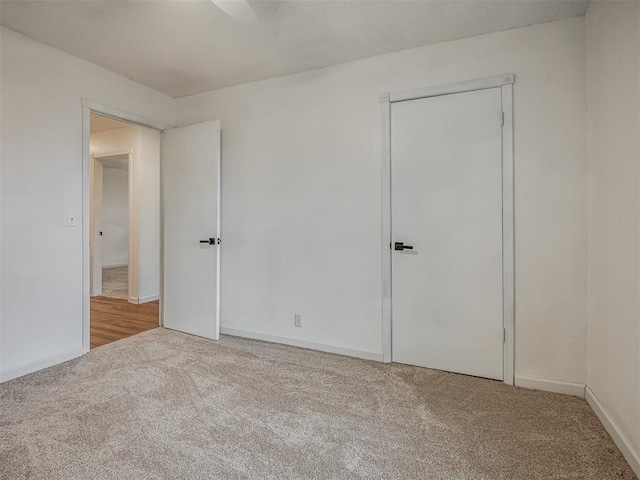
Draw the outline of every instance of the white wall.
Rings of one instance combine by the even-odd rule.
[[[142,127],[130,126],[91,134],[91,153],[95,156],[101,156],[124,152],[131,152],[130,169],[132,188],[131,208],[132,214],[131,222],[132,226],[130,248],[130,300],[143,303],[150,300],[156,300],[159,294],[160,276],[160,176],[159,168],[160,156],[160,132]]]
[[[102,265],[104,267],[127,265],[129,260],[129,231],[128,170],[119,168],[105,167],[103,171],[103,213]]]
[[[637,2],[592,2],[586,16],[587,31],[588,125],[589,160],[589,256],[588,385],[621,431],[628,439],[640,460],[640,312],[639,299],[640,287],[639,262],[640,232],[639,228],[640,162],[640,78],[638,70],[640,58],[639,35],[640,7]]]
[[[2,298],[0,316],[0,378],[6,378],[82,353],[82,120],[81,96],[96,102],[167,123],[173,123],[174,99],[104,69],[49,47],[2,27],[0,31],[1,104],[2,142],[0,149],[2,229],[0,235],[0,265]],[[66,212],[76,213],[79,223],[77,227],[66,227]]]
[[[356,350],[376,356],[381,354],[381,136],[379,94],[515,72],[516,332],[516,372],[521,376],[582,383],[586,381],[586,108],[584,18],[575,18],[390,54],[319,70],[224,89],[177,100],[177,122],[182,125],[215,118],[222,120],[222,326],[229,328]],[[303,329],[293,327],[294,311],[303,314]]]

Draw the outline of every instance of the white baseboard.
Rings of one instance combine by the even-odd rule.
[[[572,395],[584,398],[585,394],[585,384],[580,383],[543,379],[519,375],[515,374],[515,386],[531,389],[540,390],[556,393]]]
[[[103,269],[108,268],[112,268],[123,267],[128,266],[128,263],[117,263],[115,264],[109,264],[107,265],[103,264],[102,267]]]
[[[70,350],[39,359],[4,371],[0,371],[0,383],[43,369],[47,368],[83,355],[83,347],[77,347]]]
[[[342,355],[370,360],[379,361],[383,361],[383,354],[340,347],[331,345],[323,344],[290,338],[231,328],[221,327],[220,330],[221,334],[226,335],[249,338],[259,340],[304,348]]]
[[[141,297],[138,298],[138,302],[137,303],[141,304],[150,302],[155,301],[159,299],[159,295],[155,294],[157,295],[152,295]]]
[[[631,442],[618,426],[588,385],[585,390],[585,394],[586,400],[612,439],[623,455],[638,478],[640,478],[640,454],[634,448]]]
[[[159,295],[149,295],[151,296],[139,297],[129,297],[128,302],[130,303],[137,304],[141,304],[146,303],[157,300],[159,299]]]

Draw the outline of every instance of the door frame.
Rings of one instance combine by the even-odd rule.
[[[502,221],[503,239],[503,325],[504,331],[503,354],[503,383],[514,385],[515,357],[515,292],[514,288],[515,276],[514,209],[514,157],[513,94],[514,74],[504,74],[500,76],[457,83],[434,86],[399,92],[387,92],[380,96],[382,119],[382,286],[383,339],[382,348],[384,362],[391,362],[392,356],[392,240],[391,213],[392,209],[391,174],[391,107],[392,103],[466,92],[496,88],[501,88],[502,112],[502,202],[503,217]]]
[[[96,247],[97,241],[96,214],[98,203],[96,200],[96,194],[99,184],[102,194],[103,182],[103,172],[100,173],[100,181],[98,181],[96,169],[97,163],[92,155],[90,163],[90,296],[95,297],[102,293],[102,266],[100,261],[100,273],[98,276],[96,265],[97,258],[101,256],[101,250],[99,256]],[[100,292],[96,292],[96,280],[100,278]],[[102,202],[100,202],[100,210],[102,207]]]
[[[90,113],[95,113],[136,125],[154,129],[161,132],[173,127],[168,124],[114,108],[98,104],[82,97],[81,101],[82,113],[82,337],[83,353],[89,352],[90,348],[90,222],[90,167],[91,163],[90,140]],[[160,168],[160,265],[160,289],[159,293],[160,305],[159,326],[163,325],[162,299],[163,293],[163,277],[164,273],[163,262],[163,233],[164,227],[163,223],[162,190],[162,168]],[[129,177],[131,182],[131,171]]]
[[[127,220],[129,232],[127,241],[128,249],[128,282],[127,287],[128,297],[128,301],[131,302],[131,253],[133,249],[133,238],[132,234],[133,230],[132,226],[133,222],[133,177],[132,173],[133,159],[133,155],[131,150],[116,150],[98,155],[90,155],[90,168],[95,172],[95,162],[101,162],[105,159],[117,157],[127,157],[128,170],[127,171],[127,208],[128,220]],[[94,256],[95,250],[90,249],[90,260],[91,258],[90,271],[93,266]],[[90,184],[91,188],[95,188],[95,173],[90,177]],[[95,231],[90,232],[90,238],[96,239]],[[94,213],[90,204],[90,218]],[[90,294],[94,293],[92,288]],[[95,198],[94,203],[93,207],[95,207]]]

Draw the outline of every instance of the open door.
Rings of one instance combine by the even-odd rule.
[[[103,166],[101,162],[93,158],[91,160],[91,172],[90,176],[91,182],[90,209],[91,214],[90,219],[90,228],[91,282],[91,296],[98,296],[102,294],[102,228],[103,180]]]
[[[220,121],[209,121],[203,123],[171,129],[164,131],[161,148],[163,212],[163,250],[162,321],[164,327],[216,340],[219,338],[220,218]]]

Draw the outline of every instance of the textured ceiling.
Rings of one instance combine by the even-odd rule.
[[[138,0],[2,0],[1,23],[7,27],[175,97],[179,97],[256,80],[309,70],[394,51],[538,23],[583,15],[589,1],[575,0],[344,0],[250,1],[258,16],[257,22],[247,25],[239,22],[226,15],[209,0],[176,0],[172,1]]]

